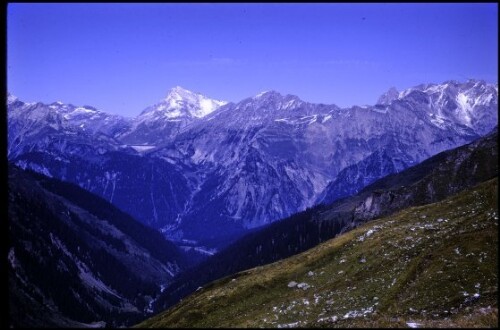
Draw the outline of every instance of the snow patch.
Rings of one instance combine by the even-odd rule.
[[[280,119],[276,119],[273,121],[278,122],[283,122],[288,123],[289,121],[290,120],[286,118],[282,118]]]
[[[299,321],[295,322],[286,324],[279,324],[278,323],[277,328],[294,328],[299,326],[301,322]]]
[[[436,126],[441,129],[446,130],[447,128],[446,124],[445,123],[444,117],[443,117],[439,115],[429,114],[430,118],[431,117],[430,121]]]
[[[375,227],[373,228],[368,230],[365,234],[361,235],[358,239],[358,241],[363,241],[367,238],[374,234],[377,230],[379,228],[375,228]]]
[[[253,98],[258,98],[263,96],[264,95],[270,91],[263,91],[259,93]]]
[[[156,147],[157,146],[151,145],[130,145],[133,149],[139,152],[144,152],[148,150],[150,150]]]
[[[449,84],[445,84],[441,85],[432,85],[428,87],[428,88],[424,90],[425,93],[430,94],[438,93],[442,93],[444,90],[448,85]]]
[[[355,318],[365,316],[374,312],[374,307],[372,306],[370,306],[366,308],[362,308],[359,310],[355,310],[347,312],[343,317],[344,319]]]
[[[203,117],[209,114],[219,107],[220,105],[213,101],[214,100],[206,99],[204,98],[199,101],[200,109],[195,114],[196,117]]]
[[[333,316],[329,317],[326,317],[320,318],[316,321],[319,322],[329,322],[333,323],[337,322],[338,318],[337,316]]]
[[[324,123],[332,118],[332,115],[326,115],[323,119],[321,123]]]
[[[19,99],[15,96],[9,93],[8,96],[7,103],[9,106],[12,102],[13,103]]]
[[[199,252],[206,255],[210,256],[214,255],[217,251],[218,250],[214,248],[210,249],[202,247],[194,247],[195,251]]]
[[[380,109],[373,107],[372,106],[371,111],[383,114],[387,114],[388,112],[388,107],[387,107],[384,109]]]
[[[419,328],[420,325],[421,327],[421,324],[414,322],[407,322],[406,325],[407,323],[408,327],[413,328]]]
[[[175,108],[176,106],[176,104],[175,103],[170,105],[170,111],[165,112],[165,116],[168,118],[176,118],[181,116],[182,114],[182,113],[179,108]]]
[[[79,107],[77,108],[72,112],[81,113],[95,113],[96,111],[92,109],[88,109],[83,107]]]
[[[465,125],[470,125],[471,121],[470,113],[471,111],[471,106],[469,103],[469,98],[466,94],[462,93],[459,93],[456,98],[457,103],[458,101],[459,107],[459,114]]]

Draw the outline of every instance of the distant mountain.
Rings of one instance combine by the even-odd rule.
[[[55,102],[51,104],[35,103],[25,103],[9,93],[8,98],[8,144],[7,149],[9,160],[27,152],[36,151],[86,154],[89,150],[97,150],[101,153],[111,150],[118,150],[126,152],[134,152],[113,137],[129,125],[129,119],[116,115],[110,115],[90,106],[77,106]]]
[[[483,135],[488,133],[496,123],[498,119],[498,113],[494,113],[491,109],[491,105],[498,104],[498,85],[487,84],[483,81],[469,80],[465,83],[461,83],[456,81],[448,81],[442,84],[425,84],[414,87],[401,92],[398,98],[395,102],[407,100],[412,105],[424,103],[427,104],[427,114],[435,125],[444,129],[448,129],[453,125],[461,125],[473,129],[476,134]]]
[[[453,328],[498,327],[498,176],[437,203],[408,208],[395,214],[366,224],[298,255],[264,266],[233,274],[203,287],[171,308],[137,325],[141,328],[240,327],[263,328],[321,327],[332,328],[409,328],[418,327]]]
[[[238,226],[249,229],[259,227],[307,208],[319,202],[328,203],[340,198],[354,194],[368,184],[386,175],[400,171],[444,150],[459,146],[478,138],[496,125],[498,117],[498,104],[497,87],[480,81],[470,81],[463,84],[449,82],[443,85],[425,85],[404,92],[389,104],[341,109],[334,105],[312,104],[291,95],[283,95],[274,91],[268,91],[234,104],[229,104],[207,116],[201,121],[188,127],[166,146],[151,152],[149,156],[185,164],[197,169],[195,192],[180,216],[181,221],[168,229],[169,235],[178,235],[210,245],[220,246],[230,240]],[[464,104],[462,95],[468,99]]]
[[[159,229],[187,249],[197,249],[208,255],[234,241],[244,233],[313,206],[318,202],[327,203],[357,193],[365,186],[384,176],[401,171],[438,153],[467,143],[489,132],[498,122],[498,86],[479,81],[471,80],[465,83],[451,82],[418,86],[385,98],[385,104],[342,109],[334,105],[312,104],[292,95],[283,95],[275,91],[264,92],[236,103],[225,103],[176,87],[169,92],[166,99],[147,109],[136,118],[128,119],[102,115],[87,107],[75,107],[24,103],[11,96],[8,101],[9,160],[23,167],[75,183],[107,199],[142,222]],[[94,129],[85,130],[85,123],[78,120],[80,112],[88,117]]]
[[[491,131],[498,123],[498,85],[487,84],[482,81],[470,80],[463,84],[452,81],[439,85],[434,84],[420,85],[397,94],[395,89],[391,89],[378,100],[386,104],[374,106],[375,111],[388,111],[388,109],[410,109],[418,115],[414,120],[423,121],[438,128],[442,131],[455,132],[460,136],[471,134],[482,136]],[[378,150],[361,161],[345,168],[329,184],[319,197],[317,202],[330,203],[337,199],[357,193],[362,188],[379,178],[392,173],[396,173],[407,167],[412,160],[401,153],[401,145],[394,144]],[[449,138],[438,134],[430,144],[446,143]],[[427,142],[417,141],[413,142],[422,148]]]
[[[179,275],[168,288],[169,295],[163,295],[157,302],[157,310],[162,310],[171,306],[200,287],[215,280],[243,270],[277,261],[307,250],[325,241],[350,230],[367,221],[399,211],[408,207],[423,205],[439,201],[465,189],[492,178],[498,175],[498,134],[496,130],[487,136],[467,145],[435,155],[422,163],[398,173],[383,178],[368,186],[357,195],[339,200],[330,205],[320,205],[271,224],[245,236],[214,256],[206,260],[197,267]]]
[[[130,128],[119,136],[120,140],[130,144],[155,146],[163,143],[174,137],[186,126],[206,116],[228,102],[225,101],[215,100],[187,90],[177,85],[169,91],[166,97],[158,103],[143,110],[140,115],[133,120]]]
[[[26,172],[14,166],[9,166],[8,176],[9,192],[8,208],[9,224],[8,262],[10,327],[60,327],[125,326],[142,319],[147,315],[154,298],[187,264],[181,251],[158,232],[145,226],[102,199],[74,185],[45,177],[33,172]]]

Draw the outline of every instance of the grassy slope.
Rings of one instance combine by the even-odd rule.
[[[371,222],[296,256],[268,265],[251,269],[217,281],[196,292],[170,309],[138,325],[140,327],[263,327],[292,326],[327,327],[405,327],[407,322],[417,322],[420,326],[441,327],[489,327],[498,326],[497,296],[498,290],[498,179],[494,179],[438,203],[406,209],[394,215]],[[287,287],[291,281],[308,283],[309,289]]]

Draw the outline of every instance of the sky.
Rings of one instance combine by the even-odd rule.
[[[498,3],[476,4],[457,3],[453,4],[361,4],[339,3],[306,4],[222,3],[146,4],[121,3],[109,4],[88,3],[44,4],[10,3],[7,8],[7,90],[23,101],[50,103],[56,101],[78,105],[91,105],[103,111],[132,117],[164,98],[171,87],[179,86],[215,99],[237,102],[267,90],[296,95],[305,101],[343,106],[375,104],[379,96],[391,87],[401,90],[423,83],[440,83],[449,80],[481,79],[491,83],[498,83]]]

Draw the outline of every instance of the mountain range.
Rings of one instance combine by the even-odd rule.
[[[483,310],[495,293],[493,263],[469,264],[446,243],[468,239],[472,243],[457,248],[491,255],[488,235],[498,219],[491,197],[498,174],[498,86],[474,80],[463,83],[450,81],[439,84],[424,84],[399,92],[393,87],[372,106],[344,108],[307,102],[296,96],[267,91],[235,103],[216,100],[175,86],[165,98],[133,118],[111,115],[88,105],[26,103],[8,93],[8,207],[9,229],[8,267],[10,327],[127,327],[170,307],[169,311],[144,323],[140,326],[221,326],[220,311],[231,324],[281,326],[358,324],[360,314],[376,324],[388,325],[395,316],[410,319],[395,303],[395,297],[403,297],[406,307],[419,312],[420,321],[430,326],[427,310],[439,316],[452,309],[466,319],[465,305]],[[420,300],[403,292],[431,285],[422,276],[443,266],[442,256],[464,265],[465,273],[460,279],[443,267],[440,272],[470,292],[472,284],[486,299],[459,300],[454,293],[458,287],[445,285],[431,304],[428,295]],[[402,281],[387,295],[372,288],[382,304],[366,304],[367,295],[350,294],[370,280],[359,273],[373,273],[372,283],[387,280],[378,265],[388,262],[394,265],[391,275]],[[328,281],[338,271],[345,272],[332,288],[349,300],[329,304],[326,297]],[[275,306],[272,312],[255,307],[249,293],[259,291],[258,306]],[[435,254],[417,252],[426,245],[442,246]],[[337,265],[337,256],[349,256],[345,269]],[[243,303],[220,303],[219,293],[229,302],[234,298]],[[406,245],[403,233],[412,236],[413,245]],[[470,275],[470,269],[480,269],[478,277]],[[399,272],[407,266],[417,271]],[[263,280],[254,276],[262,270]],[[239,287],[240,277],[247,285]],[[282,288],[283,277],[289,285]]]
[[[49,104],[23,102],[8,94],[8,160],[21,167],[76,184],[104,198],[143,223],[158,229],[186,251],[197,251],[207,256],[228,245],[249,231],[301,211],[318,203],[328,203],[356,193],[377,179],[417,164],[437,153],[469,142],[491,131],[498,121],[498,86],[474,80],[463,83],[451,81],[440,84],[420,85],[401,92],[392,89],[373,106],[342,108],[332,105],[308,103],[295,96],[268,91],[235,103],[216,100],[176,87],[169,91],[166,98],[146,109],[136,119],[107,114],[90,106],[77,106],[56,102]]]

